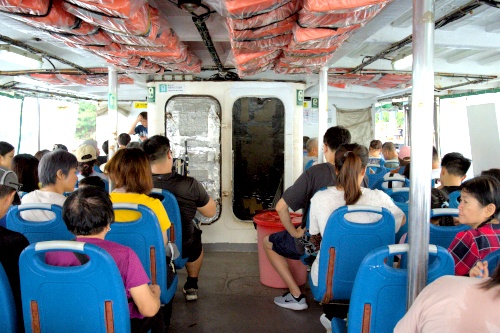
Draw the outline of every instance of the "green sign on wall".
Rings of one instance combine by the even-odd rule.
[[[297,89],[296,92],[296,105],[299,106],[303,106],[304,100],[304,90]]]

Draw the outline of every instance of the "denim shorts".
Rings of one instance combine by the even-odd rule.
[[[272,250],[282,256],[290,259],[299,260],[304,253],[304,246],[300,239],[294,237],[289,234],[288,231],[284,230],[270,235],[269,240],[273,245]]]

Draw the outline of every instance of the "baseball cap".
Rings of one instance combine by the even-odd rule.
[[[85,140],[82,144],[83,145],[90,145],[95,148],[96,152],[98,148],[98,144],[96,140],[88,139],[89,140]]]
[[[84,144],[77,148],[75,155],[77,158],[78,162],[88,162],[94,160],[96,160],[96,150],[92,145]]]
[[[16,193],[15,195],[13,204],[18,205],[16,204],[20,204],[20,198],[17,193],[21,188],[22,186],[23,185],[18,182],[18,178],[16,174],[11,170],[7,169],[3,167],[0,167],[0,185],[3,185],[8,186],[14,189],[15,189]]]
[[[410,146],[405,145],[401,147],[399,151],[398,156],[401,160],[408,159],[410,158]]]

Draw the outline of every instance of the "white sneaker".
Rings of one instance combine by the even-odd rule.
[[[320,321],[321,323],[325,328],[327,333],[331,333],[332,331],[331,324],[331,320],[329,320],[326,316],[326,314],[322,314],[320,317]]]
[[[300,295],[298,300],[291,295],[289,291],[282,296],[274,298],[274,303],[277,305],[281,307],[290,309],[295,310],[304,310],[308,308],[308,307],[304,293]]]

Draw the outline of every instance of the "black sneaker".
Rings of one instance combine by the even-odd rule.
[[[183,288],[183,291],[185,295],[185,300],[188,301],[194,301],[198,299],[197,292],[198,294],[198,288],[186,288],[188,289]]]

